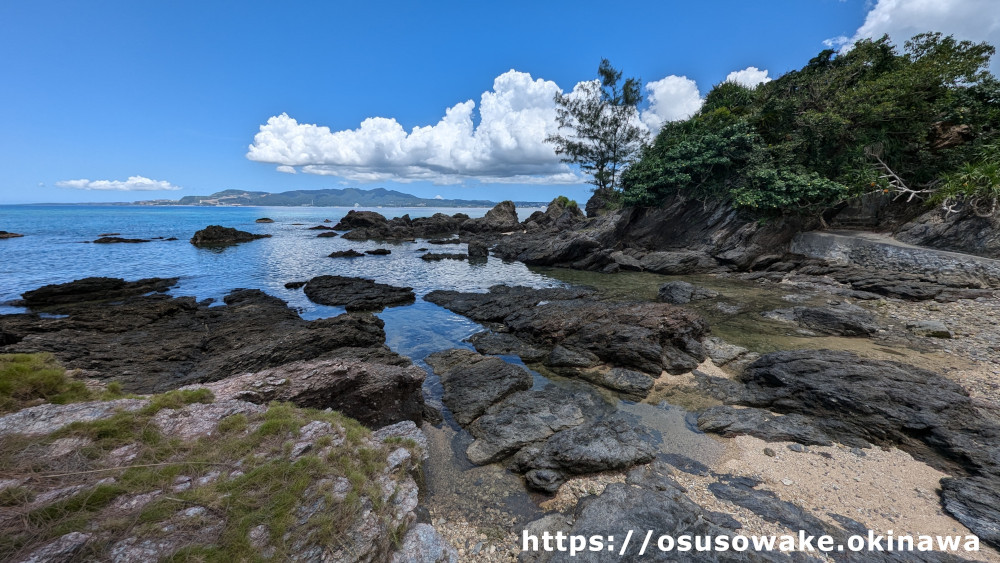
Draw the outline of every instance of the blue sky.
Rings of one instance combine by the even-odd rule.
[[[800,0],[625,3],[614,9],[609,2],[296,2],[274,3],[66,1],[37,0],[0,2],[0,106],[5,109],[0,137],[0,203],[109,201],[172,198],[233,188],[269,191],[353,186],[397,189],[426,197],[547,200],[561,193],[584,200],[590,190],[540,142],[550,122],[552,93],[593,78],[601,57],[650,85],[643,120],[654,133],[659,122],[688,114],[709,88],[734,72],[755,67],[731,79],[757,81],[800,67],[826,46],[887,32],[900,39],[929,28],[996,44],[1000,26],[995,0]]]

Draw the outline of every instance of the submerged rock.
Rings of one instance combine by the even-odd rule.
[[[256,223],[274,223],[274,220],[270,218],[264,217],[255,220]]]
[[[151,239],[133,239],[125,238],[114,236],[103,236],[91,242],[101,244],[124,243],[138,243],[151,242]]]
[[[519,339],[513,335],[505,333],[497,333],[490,331],[485,331],[474,334],[468,341],[482,354],[489,355],[512,355],[520,357],[526,363],[542,361],[549,356],[548,352],[529,345]]]
[[[695,286],[687,282],[681,281],[673,281],[662,285],[658,291],[658,299],[664,302],[674,304],[685,304],[691,301],[713,298],[718,296],[718,292],[711,290]]]
[[[255,234],[238,230],[234,228],[224,227],[216,225],[210,225],[204,229],[197,231],[190,240],[191,244],[200,247],[223,246],[247,242],[273,236],[268,234]]]
[[[20,238],[25,235],[21,234],[5,231],[0,230],[0,239]]]
[[[369,279],[343,276],[318,276],[308,281],[304,287],[305,294],[311,301],[323,305],[344,306],[348,311],[371,310],[377,310],[387,307],[412,303],[415,299],[415,295],[410,287],[400,287],[377,283]]]
[[[953,337],[952,331],[942,321],[917,321],[912,323],[907,323],[907,329],[917,335],[934,338],[949,339]]]
[[[351,258],[362,257],[365,255],[353,249],[349,249],[342,251],[335,251],[328,255],[328,257],[333,258]]]
[[[763,313],[762,315],[773,320],[795,323],[804,328],[820,334],[842,336],[868,336],[878,331],[879,327],[874,316],[865,309],[856,305],[841,302],[828,307],[796,307],[788,309],[781,309]]]
[[[427,261],[439,261],[447,259],[450,260],[469,260],[469,254],[449,253],[426,253],[420,256],[421,259]]]

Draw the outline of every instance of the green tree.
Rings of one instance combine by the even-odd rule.
[[[822,51],[802,68],[751,90],[728,82],[713,87],[700,111],[687,121],[667,124],[622,178],[623,200],[627,203],[653,205],[672,195],[730,200],[735,206],[770,214],[797,212],[817,213],[834,204],[874,190],[915,200],[944,189],[936,201],[973,204],[978,213],[1000,211],[1000,188],[994,178],[995,147],[1000,139],[1000,82],[987,71],[994,47],[927,32],[905,42],[901,53],[887,37],[859,41],[849,52]]]
[[[616,192],[622,172],[633,161],[648,138],[647,130],[640,125],[637,107],[641,101],[640,80],[633,78],[622,80],[622,72],[613,68],[607,59],[602,59],[598,71],[598,79],[578,85],[571,93],[555,95],[559,132],[545,139],[554,145],[563,162],[573,163],[592,176],[590,182],[596,186],[595,192],[606,195]]]

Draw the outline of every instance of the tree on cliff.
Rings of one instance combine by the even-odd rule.
[[[616,190],[622,172],[634,159],[648,138],[647,132],[640,124],[637,106],[642,100],[640,89],[641,81],[635,78],[622,79],[622,72],[613,68],[607,59],[602,59],[598,71],[598,79],[578,84],[571,93],[555,95],[559,132],[545,140],[554,144],[563,162],[577,164],[593,177],[590,182],[596,186],[595,192],[606,196]]]

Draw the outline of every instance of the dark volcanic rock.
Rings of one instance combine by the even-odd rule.
[[[148,278],[130,282],[119,278],[92,277],[61,284],[47,285],[37,289],[25,292],[21,304],[30,308],[49,307],[56,305],[76,304],[97,301],[117,300],[149,293],[164,293],[177,283],[180,278]]]
[[[420,256],[422,260],[429,261],[439,261],[447,259],[452,260],[468,260],[468,254],[450,253],[426,253]]]
[[[451,216],[441,213],[437,213],[429,217],[417,218],[412,220],[411,224],[414,230],[419,236],[424,238],[448,234],[457,233],[461,224],[465,219],[460,218],[458,214]]]
[[[339,236],[336,232],[332,231],[325,231],[318,234],[316,238],[333,238]]]
[[[324,225],[316,225],[318,226],[309,227],[308,230],[334,230],[334,227],[332,227]]]
[[[391,254],[391,250],[384,248],[377,248],[379,249],[366,250],[364,254],[373,255],[379,255],[379,256]]]
[[[489,331],[484,331],[471,336],[468,341],[482,354],[489,355],[514,355],[520,357],[526,363],[543,361],[550,353],[526,344],[515,336],[505,333],[496,333]]]
[[[264,217],[255,220],[256,223],[274,223],[274,220],[270,218]]]
[[[363,278],[327,275],[313,278],[304,286],[304,292],[311,301],[323,305],[344,306],[348,311],[363,310],[378,310],[385,307],[411,303],[416,299],[411,287],[398,287],[379,283]]]
[[[426,374],[423,370],[414,366],[398,366],[341,359],[299,361],[256,372],[238,375],[204,385],[212,391],[216,401],[234,399],[265,405],[273,401],[290,402],[300,407],[320,409],[331,408],[355,419],[372,428],[378,428],[404,420],[421,421],[423,406],[421,387]]]
[[[581,223],[585,218],[584,214],[576,204],[564,197],[557,197],[550,202],[544,212],[537,211],[524,221],[523,225],[526,230],[552,229],[567,229]]]
[[[271,234],[255,234],[238,230],[234,228],[224,227],[216,225],[210,225],[204,229],[197,231],[190,240],[192,244],[199,247],[224,246],[271,237]]]
[[[344,251],[335,251],[328,255],[328,257],[333,258],[351,258],[362,257],[365,255],[353,249],[349,249]]]
[[[673,472],[666,464],[655,462],[630,470],[626,483],[611,483],[601,495],[586,497],[578,504],[568,526],[566,515],[556,514],[526,526],[530,534],[538,536],[545,531],[589,538],[609,535],[599,530],[652,530],[654,534],[646,551],[641,557],[639,553],[645,534],[636,532],[632,537],[626,554],[620,557],[616,554],[624,538],[621,531],[615,534],[615,560],[627,562],[646,561],[705,561],[720,562],[788,560],[787,556],[779,554],[724,552],[678,552],[674,544],[670,552],[661,552],[655,544],[661,535],[676,538],[685,535],[704,537],[734,536],[739,523],[723,515],[706,511],[685,495],[685,489],[672,479]],[[535,562],[577,562],[594,563],[609,560],[608,549],[600,551],[583,550],[572,555],[568,552],[526,552],[524,560]]]
[[[634,423],[620,415],[616,414],[556,433],[541,445],[523,448],[514,458],[514,463],[518,470],[525,473],[526,482],[530,487],[548,492],[554,492],[565,479],[573,475],[625,468],[654,460],[656,450],[636,431]]]
[[[979,477],[955,479],[947,478],[941,480],[943,507],[953,516],[972,531],[983,541],[1000,549],[1000,478],[995,477]]]
[[[469,258],[485,258],[489,256],[489,247],[486,242],[478,240],[469,241],[467,250]]]
[[[699,430],[729,437],[746,434],[768,441],[789,441],[807,445],[832,445],[832,440],[824,433],[813,425],[810,417],[798,414],[778,415],[762,409],[752,408],[735,408],[726,404],[706,409],[697,415],[697,425]]]
[[[735,402],[786,414],[797,414],[811,417],[814,426],[834,440],[852,446],[864,446],[868,444],[897,444],[920,459],[943,469],[1000,474],[1000,428],[992,424],[977,411],[966,391],[956,383],[929,371],[900,363],[863,359],[850,352],[797,350],[764,355],[748,367],[741,378],[746,384],[746,396],[738,398]]]
[[[797,323],[801,327],[821,334],[843,336],[867,336],[873,334],[879,330],[875,317],[864,308],[854,305],[842,302],[828,307],[796,307],[789,309],[783,309],[762,313],[766,317],[771,319]]]
[[[287,289],[299,289],[305,286],[309,282],[305,281],[297,281],[293,282],[288,282],[283,285]]]
[[[515,453],[526,445],[544,440],[557,432],[585,423],[586,415],[593,416],[599,409],[599,400],[584,392],[573,392],[549,385],[542,390],[519,391],[487,409],[485,413],[468,426],[468,430],[476,439],[467,449],[466,453],[470,461],[480,465],[499,461]]]
[[[0,353],[50,352],[67,368],[81,370],[85,376],[120,381],[126,391],[142,393],[160,392],[191,383],[214,381],[245,372],[257,371],[301,360],[343,358],[406,366],[407,361],[387,349],[381,320],[369,314],[352,314],[306,322],[282,301],[257,290],[235,290],[225,297],[225,306],[210,307],[207,303],[199,304],[191,297],[171,297],[162,294],[122,296],[124,282],[89,279],[37,293],[28,292],[29,302],[51,304],[49,311],[69,314],[64,318],[44,318],[34,314],[2,315],[0,323]],[[153,287],[169,286],[174,280],[157,280]],[[82,302],[103,298],[122,302]]]
[[[660,287],[658,291],[658,299],[664,302],[674,304],[686,304],[693,300],[699,300],[717,297],[718,293],[712,290],[698,287],[683,281],[673,281],[665,284]]]
[[[839,535],[836,530],[802,508],[787,501],[783,501],[770,491],[755,489],[760,483],[752,479],[744,477],[731,477],[727,479],[725,475],[720,481],[712,483],[707,488],[718,498],[748,509],[766,520],[780,524],[788,529],[805,530],[808,535],[818,536],[826,534]]]
[[[6,239],[23,237],[24,235],[16,233],[5,231],[0,230],[0,239]]]
[[[479,322],[502,322],[506,317],[523,308],[532,307],[544,301],[576,299],[595,294],[592,290],[569,288],[534,289],[521,286],[514,287],[499,285],[491,287],[488,293],[465,293],[447,290],[436,290],[426,295],[424,299]]]
[[[512,201],[507,200],[500,203],[488,211],[484,217],[475,219],[469,219],[462,223],[460,227],[462,231],[477,233],[494,233],[507,232],[515,230],[519,230],[521,226],[518,219],[515,206]]]
[[[708,272],[720,269],[716,261],[709,256],[702,252],[687,250],[677,251],[652,251],[642,256],[639,260],[639,266],[643,270],[665,275],[682,275]]]
[[[811,219],[789,217],[764,224],[723,202],[704,202],[678,195],[669,198],[658,208],[629,208],[612,211],[563,229],[532,229],[501,238],[493,249],[493,254],[506,260],[518,260],[531,265],[559,266],[580,269],[613,271],[622,267],[610,256],[615,253],[637,260],[642,269],[665,274],[681,274],[725,270],[745,270],[760,257],[787,250],[794,235],[810,225]]]
[[[708,332],[708,324],[695,314],[667,304],[653,303],[615,303],[579,299],[568,301],[553,301],[528,308],[523,308],[504,318],[504,322],[516,336],[533,344],[548,347],[559,345],[591,354],[607,365],[634,369],[657,377],[664,370],[675,374],[690,371],[707,357],[700,341]]]
[[[529,373],[498,358],[483,356],[471,351],[462,349],[453,349],[435,353],[429,356],[425,360],[440,378],[444,389],[443,402],[453,413],[457,421],[464,426],[469,424],[484,413],[490,406],[514,392],[529,389],[532,385],[533,378]]]
[[[432,291],[424,299],[481,322],[503,323],[509,332],[530,346],[551,351],[558,346],[564,347],[549,359],[558,367],[591,367],[600,362],[615,367],[624,367],[657,376],[664,370],[673,373],[682,373],[694,368],[706,357],[701,341],[708,333],[708,325],[696,314],[671,305],[659,303],[615,303],[587,299],[593,292],[577,289],[532,289],[520,287],[493,286],[487,294],[468,294],[450,291]],[[586,358],[577,365],[569,358],[574,355]]]
[[[351,210],[332,228],[339,231],[347,231],[360,228],[382,228],[389,222],[385,217],[377,212],[369,211],[359,211]]]
[[[967,207],[956,213],[946,214],[941,209],[934,209],[901,226],[893,237],[906,243],[940,249],[967,253],[990,258],[1000,258],[1000,220],[997,216],[983,217],[976,215],[973,209]]]
[[[125,238],[114,236],[103,236],[91,242],[100,244],[123,243],[139,243],[150,242],[150,239],[133,239]]]
[[[640,372],[618,367],[609,370],[581,371],[579,377],[598,385],[624,394],[633,397],[646,397],[654,384],[654,379],[648,375]]]
[[[984,289],[981,281],[967,276],[944,273],[935,274],[903,272],[827,264],[816,260],[806,260],[798,267],[792,262],[791,267],[795,269],[792,275],[786,276],[792,281],[809,281],[818,276],[827,277],[847,286],[849,296],[868,299],[880,296],[887,296],[913,301],[934,300],[945,302],[991,296],[994,292],[989,289]]]

